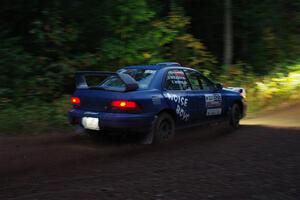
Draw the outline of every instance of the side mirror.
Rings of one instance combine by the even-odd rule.
[[[218,83],[217,82],[216,87],[217,90],[221,90],[223,87],[224,86],[220,83]]]

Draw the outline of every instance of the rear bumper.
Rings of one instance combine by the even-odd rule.
[[[142,132],[146,131],[151,127],[155,114],[153,113],[142,114],[120,113],[113,113],[95,112],[91,112],[86,110],[72,109],[71,109],[68,114],[69,122],[72,124],[78,124],[82,126],[81,121],[82,117],[92,117],[99,118],[99,124],[100,130],[113,130],[125,132],[127,131],[138,132]]]

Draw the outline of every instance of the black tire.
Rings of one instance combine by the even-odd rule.
[[[229,114],[229,125],[234,129],[240,128],[239,127],[240,120],[242,117],[242,115],[240,106],[236,103],[234,104],[233,105]]]
[[[170,114],[166,113],[161,113],[155,118],[152,124],[151,130],[146,134],[142,142],[144,144],[158,144],[163,143],[169,141],[174,138],[175,134],[175,122],[173,118]]]

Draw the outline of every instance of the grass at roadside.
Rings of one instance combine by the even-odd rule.
[[[285,106],[298,103],[300,100],[300,64],[296,65],[290,67],[290,72],[286,74],[278,73],[272,76],[265,77],[259,81],[255,81],[250,85],[248,89],[249,113],[252,114],[259,113],[263,111],[275,109],[278,107],[285,107]]]
[[[67,112],[71,106],[69,102],[69,96],[64,96],[61,98],[56,100],[52,103],[47,103],[36,100],[32,100],[31,102],[25,104],[19,105],[14,105],[8,104],[4,106],[0,113],[0,134],[36,134],[53,132],[59,130],[71,131],[72,127],[68,124],[67,117]]]

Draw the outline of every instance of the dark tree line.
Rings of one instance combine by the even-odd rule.
[[[226,73],[232,65],[238,65],[246,73],[266,74],[285,63],[296,62],[300,57],[300,0],[237,0],[233,1],[225,0],[171,0],[167,1],[147,0],[58,0],[48,1],[34,0],[30,1],[20,0],[2,0],[0,10],[0,91],[1,101],[12,101],[17,102],[21,97],[33,95],[45,100],[53,99],[59,97],[64,93],[72,91],[73,83],[73,73],[77,70],[89,69],[94,70],[114,70],[125,65],[148,63],[154,63],[164,61],[176,61],[189,66],[198,68],[207,74],[211,72],[217,76]]]

